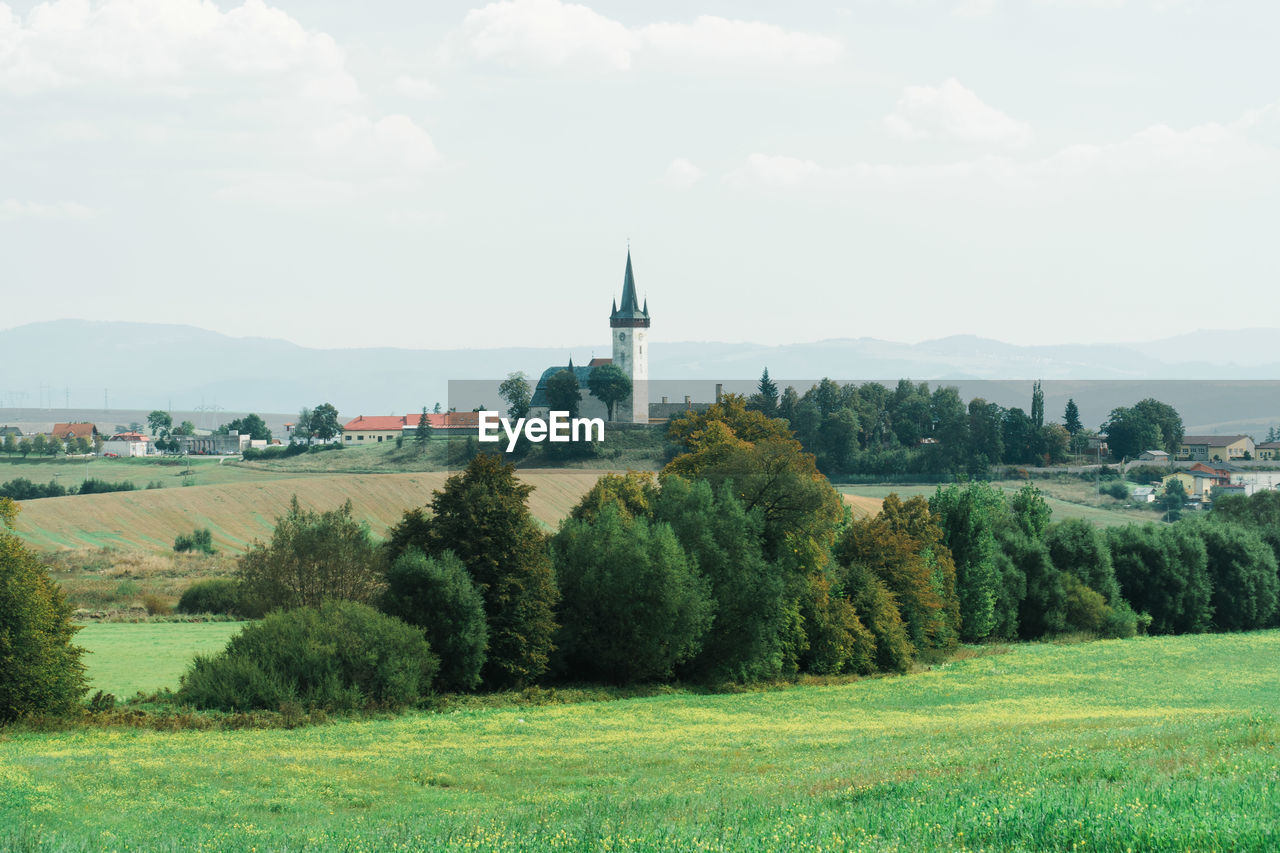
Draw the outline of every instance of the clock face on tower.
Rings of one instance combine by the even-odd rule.
[[[618,338],[620,342],[625,342],[626,338],[626,333],[624,332],[619,332]]]

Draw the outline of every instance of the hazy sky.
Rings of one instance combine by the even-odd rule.
[[[0,4],[0,328],[61,317],[191,323],[235,335],[278,336],[307,345],[436,347],[579,344],[605,340],[610,298],[620,291],[628,237],[641,293],[650,299],[654,340],[796,341],[865,336],[911,341],[969,332],[1016,343],[1151,339],[1203,327],[1280,326],[1278,226],[1280,222],[1280,5],[1272,0],[862,0],[850,2],[499,2],[295,0],[62,0]]]

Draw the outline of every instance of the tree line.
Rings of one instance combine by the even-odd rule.
[[[787,421],[805,450],[813,454],[820,470],[831,476],[867,475],[990,478],[993,465],[1049,465],[1061,463],[1082,452],[1096,432],[1084,428],[1074,399],[1067,402],[1060,423],[1046,421],[1043,391],[1039,382],[1033,383],[1029,411],[1016,406],[1007,408],[978,397],[965,402],[955,387],[939,386],[931,390],[928,384],[901,379],[893,389],[876,382],[843,384],[825,378],[802,393],[790,385],[781,393],[765,368],[755,393],[746,399],[747,409]],[[1184,434],[1181,417],[1170,405],[1147,398],[1131,407],[1116,407],[1101,427],[1116,458],[1133,458],[1147,449],[1163,449],[1174,455]]]
[[[668,439],[681,450],[659,474],[606,474],[551,533],[529,513],[530,488],[498,455],[478,454],[422,507],[407,510],[382,543],[345,506],[320,513],[293,502],[267,542],[255,542],[239,560],[234,577],[192,585],[188,607],[217,605],[260,620],[218,655],[198,659],[184,678],[179,697],[199,707],[241,710],[292,705],[326,709],[402,706],[429,692],[508,688],[568,681],[746,683],[815,674],[905,672],[917,661],[942,659],[961,642],[1038,638],[1076,631],[1106,637],[1258,628],[1277,625],[1280,492],[1225,499],[1209,518],[1101,530],[1081,520],[1054,521],[1044,497],[1030,484],[1010,495],[982,481],[939,487],[930,498],[889,496],[876,516],[855,518],[784,419],[767,417],[733,396],[668,424]],[[35,605],[4,601],[5,631],[42,633],[58,649],[69,639],[57,588],[30,576],[41,569],[7,532],[0,549],[7,590],[25,590]],[[84,687],[72,674],[56,683]],[[73,670],[79,658],[60,652]]]

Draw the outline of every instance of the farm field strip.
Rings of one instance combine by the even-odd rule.
[[[269,539],[276,517],[285,513],[294,494],[305,507],[321,510],[334,509],[350,498],[356,518],[367,521],[375,535],[382,535],[406,510],[426,504],[448,476],[447,472],[309,476],[272,479],[260,482],[125,492],[24,501],[16,530],[29,546],[38,549],[98,547],[108,545],[155,550],[169,550],[176,536],[204,526],[210,528],[217,548],[238,553],[255,539]],[[536,488],[530,498],[531,512],[539,521],[553,528],[575,503],[595,482],[602,471],[545,469],[521,471],[520,479]]]
[[[1046,489],[1046,484],[1038,481],[1028,481],[1042,490],[1045,501],[1053,511],[1053,520],[1058,521],[1069,519],[1082,519],[1103,527],[1157,521],[1161,518],[1157,513],[1133,509],[1112,509],[1091,506],[1055,497]],[[849,500],[849,496],[882,499],[892,492],[904,500],[916,496],[931,497],[938,487],[934,485],[907,484],[903,485],[863,485],[837,484],[836,488]],[[1012,494],[1018,487],[1007,482],[993,483],[1007,494]]]
[[[167,849],[768,850],[1071,850],[1274,850],[1280,821],[1280,631],[1247,634],[1142,639],[1073,645],[1036,644],[989,650],[914,675],[737,695],[674,694],[614,702],[412,713],[396,718],[348,720],[305,729],[165,733],[133,729],[14,732],[0,742],[0,849]]]

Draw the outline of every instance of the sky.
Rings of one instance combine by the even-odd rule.
[[[628,243],[640,292],[650,300],[653,340],[782,343],[865,336],[907,342],[970,333],[1018,344],[1149,340],[1201,328],[1280,327],[1275,223],[1280,222],[1280,5],[1270,0],[861,0],[849,2],[616,2],[393,0],[57,0],[41,3],[0,1],[0,328],[61,318],[187,323],[233,335],[276,337],[315,347],[566,346],[605,340],[610,300],[620,292]]]

